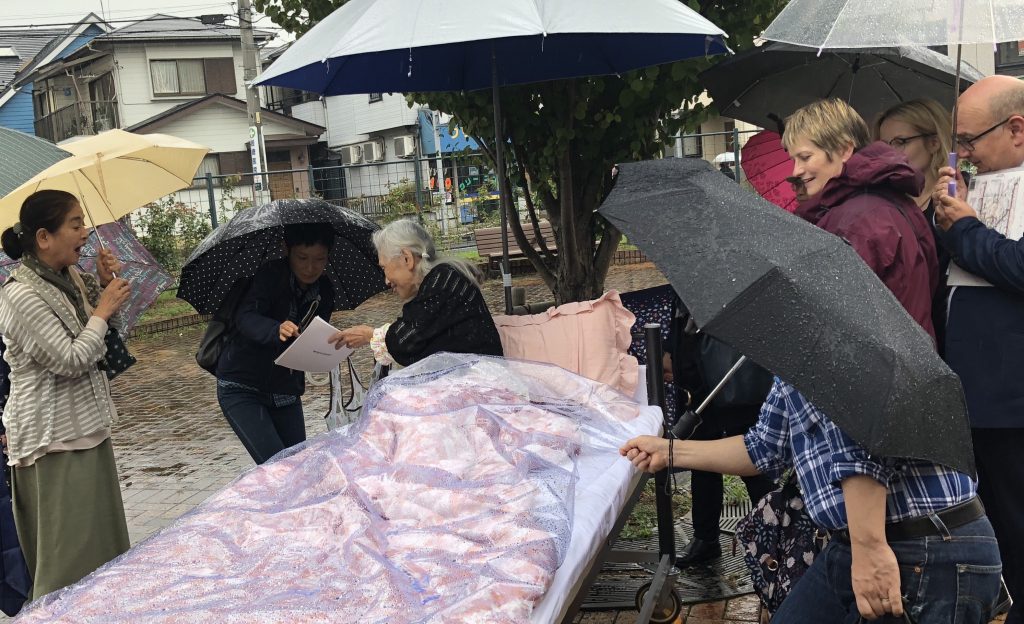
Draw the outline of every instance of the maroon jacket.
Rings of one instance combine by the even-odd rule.
[[[909,313],[934,339],[935,333],[931,317],[932,298],[939,281],[935,242],[929,226],[912,197],[921,193],[924,177],[909,165],[903,153],[881,142],[875,142],[856,152],[846,163],[841,174],[828,182],[821,193],[800,203],[796,213],[809,222],[848,241],[855,250],[902,304]]]

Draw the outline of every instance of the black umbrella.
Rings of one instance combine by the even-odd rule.
[[[258,207],[244,210],[216,229],[201,242],[182,268],[178,297],[188,302],[200,313],[211,314],[216,311],[235,282],[254,275],[259,267],[268,261],[284,257],[284,226],[291,224],[321,224],[334,229],[335,239],[326,271],[335,289],[335,310],[352,309],[370,297],[386,289],[383,275],[371,237],[378,226],[359,214],[318,199],[289,199],[274,201]]]
[[[929,337],[849,245],[837,237],[807,223],[735,184],[729,184],[704,160],[668,159],[621,165],[616,186],[599,211],[647,255],[668,278],[703,331],[727,343],[794,386],[833,419],[846,433],[875,455],[927,459],[974,475],[974,465],[966,406],[959,379],[938,356]]]
[[[764,128],[777,129],[779,122],[799,108],[817,99],[837,97],[846,101],[868,121],[898,103],[916,98],[929,97],[950,108],[953,104],[956,63],[949,56],[921,47],[898,47],[824,50],[776,42],[772,42],[725,60],[701,74],[701,79],[721,115],[745,121]],[[965,63],[962,69],[961,90],[985,75]]]

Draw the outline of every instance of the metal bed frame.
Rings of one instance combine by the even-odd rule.
[[[623,527],[629,518],[650,476],[646,474],[639,477],[636,484],[599,551],[592,561],[588,572],[561,620],[561,624],[570,624],[578,613],[604,562],[620,562],[658,564],[651,581],[638,590],[635,598],[638,611],[637,624],[666,624],[676,620],[682,611],[682,601],[675,589],[675,583],[681,571],[675,567],[676,553],[672,500],[668,491],[670,475],[667,469],[654,474],[659,549],[657,553],[649,551],[615,549],[614,545]],[[648,323],[643,326],[647,350],[646,379],[649,405],[660,406],[663,415],[667,414],[665,388],[663,380],[663,348],[660,323]],[[672,436],[671,423],[664,421],[663,436]]]

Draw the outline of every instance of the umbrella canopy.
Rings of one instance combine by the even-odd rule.
[[[664,273],[705,332],[727,343],[799,389],[848,434],[875,455],[928,459],[974,475],[974,463],[965,400],[959,379],[939,358],[930,338],[848,244],[734,184],[725,184],[709,163],[694,159],[670,159],[621,165],[617,184],[599,211],[630,238]]]
[[[44,169],[70,156],[70,153],[43,139],[0,126],[0,196],[7,195]]]
[[[721,114],[766,128],[777,128],[780,121],[801,107],[817,99],[837,97],[846,101],[868,121],[892,106],[911,99],[927,97],[938,101],[949,108],[953,106],[956,63],[950,57],[926,48],[894,47],[867,49],[828,49],[819,53],[819,49],[780,43],[768,44],[726,60],[701,74],[701,78]],[[964,63],[961,72],[961,91],[983,77],[983,73]]]
[[[326,272],[335,290],[335,310],[352,309],[373,295],[386,290],[384,278],[371,237],[378,226],[359,214],[318,199],[290,199],[276,201],[240,212],[229,221],[216,229],[201,242],[182,268],[178,297],[190,303],[199,313],[210,314],[215,313],[233,285],[239,280],[253,276],[264,262],[284,257],[284,226],[291,224],[321,224],[334,229],[335,237]]]
[[[735,163],[735,154],[732,152],[724,152],[716,155],[713,160],[715,164],[727,163],[731,164]]]
[[[749,138],[741,150],[742,156],[741,164],[745,177],[760,196],[790,212],[795,212],[798,202],[792,186],[786,179],[792,175],[795,162],[784,149],[781,143],[781,137],[778,133],[766,130],[760,132]]]
[[[493,88],[495,168],[504,175],[504,138],[501,134],[499,86],[592,75],[618,74],[633,69],[727,51],[723,31],[678,0],[633,0],[629,2],[593,2],[589,0],[491,0],[484,2],[477,0],[351,0],[304,34],[263,73],[257,84],[294,88],[329,95],[376,92],[453,91]],[[499,185],[506,314],[512,312],[507,216],[511,202],[504,185]]]
[[[258,84],[289,87],[330,95],[374,92],[461,91],[517,84],[580,76],[612,74],[696,56],[726,52],[723,31],[678,0],[635,0],[631,2],[593,2],[589,0],[491,0],[483,3],[478,0],[352,0],[328,16],[294,43],[259,77]]]
[[[92,225],[109,223],[148,203],[191,185],[193,177],[209,148],[172,136],[156,134],[139,135],[116,129],[61,146],[73,155],[46,168],[0,200],[0,230],[17,223],[20,207],[25,198],[38,190],[51,189],[62,190],[76,195],[80,200]]]
[[[122,271],[117,275],[131,282],[131,293],[128,300],[119,310],[124,325],[122,331],[126,335],[137,323],[140,317],[174,281],[173,277],[165,271],[159,263],[129,229],[118,223],[100,225],[90,236],[82,250],[78,267],[84,272],[95,272],[98,252],[97,236],[101,236],[103,243],[122,263]],[[13,269],[20,265],[20,261],[14,261],[0,250],[0,281],[7,279]]]
[[[764,32],[765,39],[818,48],[857,48],[891,46],[919,46],[993,43],[1024,39],[1024,4],[1017,0],[791,0]]]

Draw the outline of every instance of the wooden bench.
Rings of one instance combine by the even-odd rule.
[[[489,273],[499,268],[502,257],[501,227],[491,227],[489,228],[480,228],[475,231],[475,241],[477,252],[481,258],[487,259]],[[557,247],[555,237],[550,223],[546,220],[540,220],[539,225],[541,236],[548,251],[556,251]],[[509,228],[508,235],[510,261],[527,261],[515,238]],[[533,243],[533,248],[539,251],[541,247],[535,235],[533,225],[524,222],[522,226],[527,238]]]

